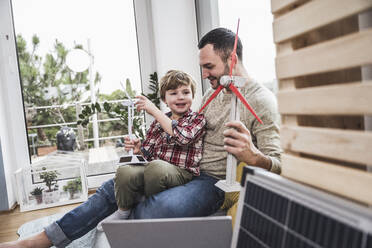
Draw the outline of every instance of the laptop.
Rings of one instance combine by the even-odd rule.
[[[147,247],[156,248],[225,248],[230,247],[232,236],[232,224],[230,216],[215,216],[211,217],[175,218],[152,219],[136,220],[114,220],[101,223],[109,243],[112,248],[149,248]]]

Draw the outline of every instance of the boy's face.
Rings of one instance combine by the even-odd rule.
[[[171,110],[173,117],[179,118],[180,117],[190,109],[192,102],[193,98],[192,93],[191,86],[182,85],[177,88],[178,89],[167,90],[165,93],[165,102]]]
[[[200,65],[202,68],[202,75],[203,79],[204,79],[208,78],[210,82],[212,88],[215,89],[219,86],[221,76],[230,74],[229,73],[229,68],[228,64],[223,62],[220,56],[214,51],[213,46],[212,44],[208,44],[199,50],[199,61]]]

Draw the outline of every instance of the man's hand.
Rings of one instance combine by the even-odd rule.
[[[136,97],[138,100],[136,104],[136,107],[137,111],[144,110],[149,114],[153,116],[154,116],[155,112],[160,110],[154,105],[156,104],[153,103],[147,98],[145,96],[139,95],[140,96],[136,96]]]
[[[226,151],[232,154],[236,157],[238,161],[244,162],[252,166],[257,166],[269,170],[271,169],[271,160],[268,158],[257,149],[253,143],[251,135],[249,131],[242,122],[238,121],[233,121],[226,123],[226,126],[230,128],[226,130],[223,133],[225,137],[224,140],[224,147]]]
[[[141,148],[141,143],[139,139],[137,138],[130,139],[130,137],[129,136],[125,136],[124,141],[125,145],[124,147],[126,151],[131,151],[129,150],[133,149],[133,154],[139,154],[141,153],[140,146]]]

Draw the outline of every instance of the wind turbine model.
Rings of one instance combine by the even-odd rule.
[[[232,71],[237,61],[236,49],[237,45],[239,25],[240,19],[238,19],[238,23],[234,46],[232,54],[231,53],[232,58],[229,75],[225,75],[220,78],[220,85],[207,101],[204,106],[200,109],[199,113],[217,96],[220,91],[224,88],[231,90],[235,94],[232,94],[231,106],[230,117],[230,121],[240,120],[239,103],[238,98],[255,117],[258,121],[262,124],[261,120],[256,114],[252,108],[245,99],[237,88],[243,87],[247,79],[242,77],[236,76],[232,76]],[[233,192],[240,191],[240,184],[236,180],[236,170],[237,160],[232,154],[228,153],[227,159],[226,176],[226,180],[221,180],[216,183],[216,186],[226,192]]]
[[[132,135],[132,130],[134,115],[134,111],[136,100],[134,100],[130,97],[122,83],[121,84],[128,99],[123,101],[122,104],[123,105],[128,107],[128,135],[130,139],[134,138],[133,133]],[[133,149],[129,150],[129,154],[124,156],[120,157],[118,164],[119,165],[139,165],[147,163],[147,161],[143,156],[139,155],[134,155],[133,153]]]

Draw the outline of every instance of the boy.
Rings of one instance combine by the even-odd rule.
[[[192,180],[193,176],[200,176],[199,162],[202,158],[203,146],[203,138],[205,134],[206,121],[203,115],[190,110],[195,91],[195,81],[187,74],[177,70],[170,70],[160,81],[160,96],[162,101],[167,104],[171,111],[166,114],[162,113],[150,100],[143,96],[137,96],[138,101],[136,105],[137,110],[144,110],[155,118],[147,133],[146,138],[142,144],[139,139],[130,140],[128,136],[125,141],[125,150],[133,149],[133,154],[142,154],[149,162],[146,166],[130,165],[122,166],[117,169],[115,180],[115,196],[119,209],[108,219],[126,219],[130,216],[130,211],[136,204],[138,200],[143,194],[147,197],[173,187],[184,184]]]

